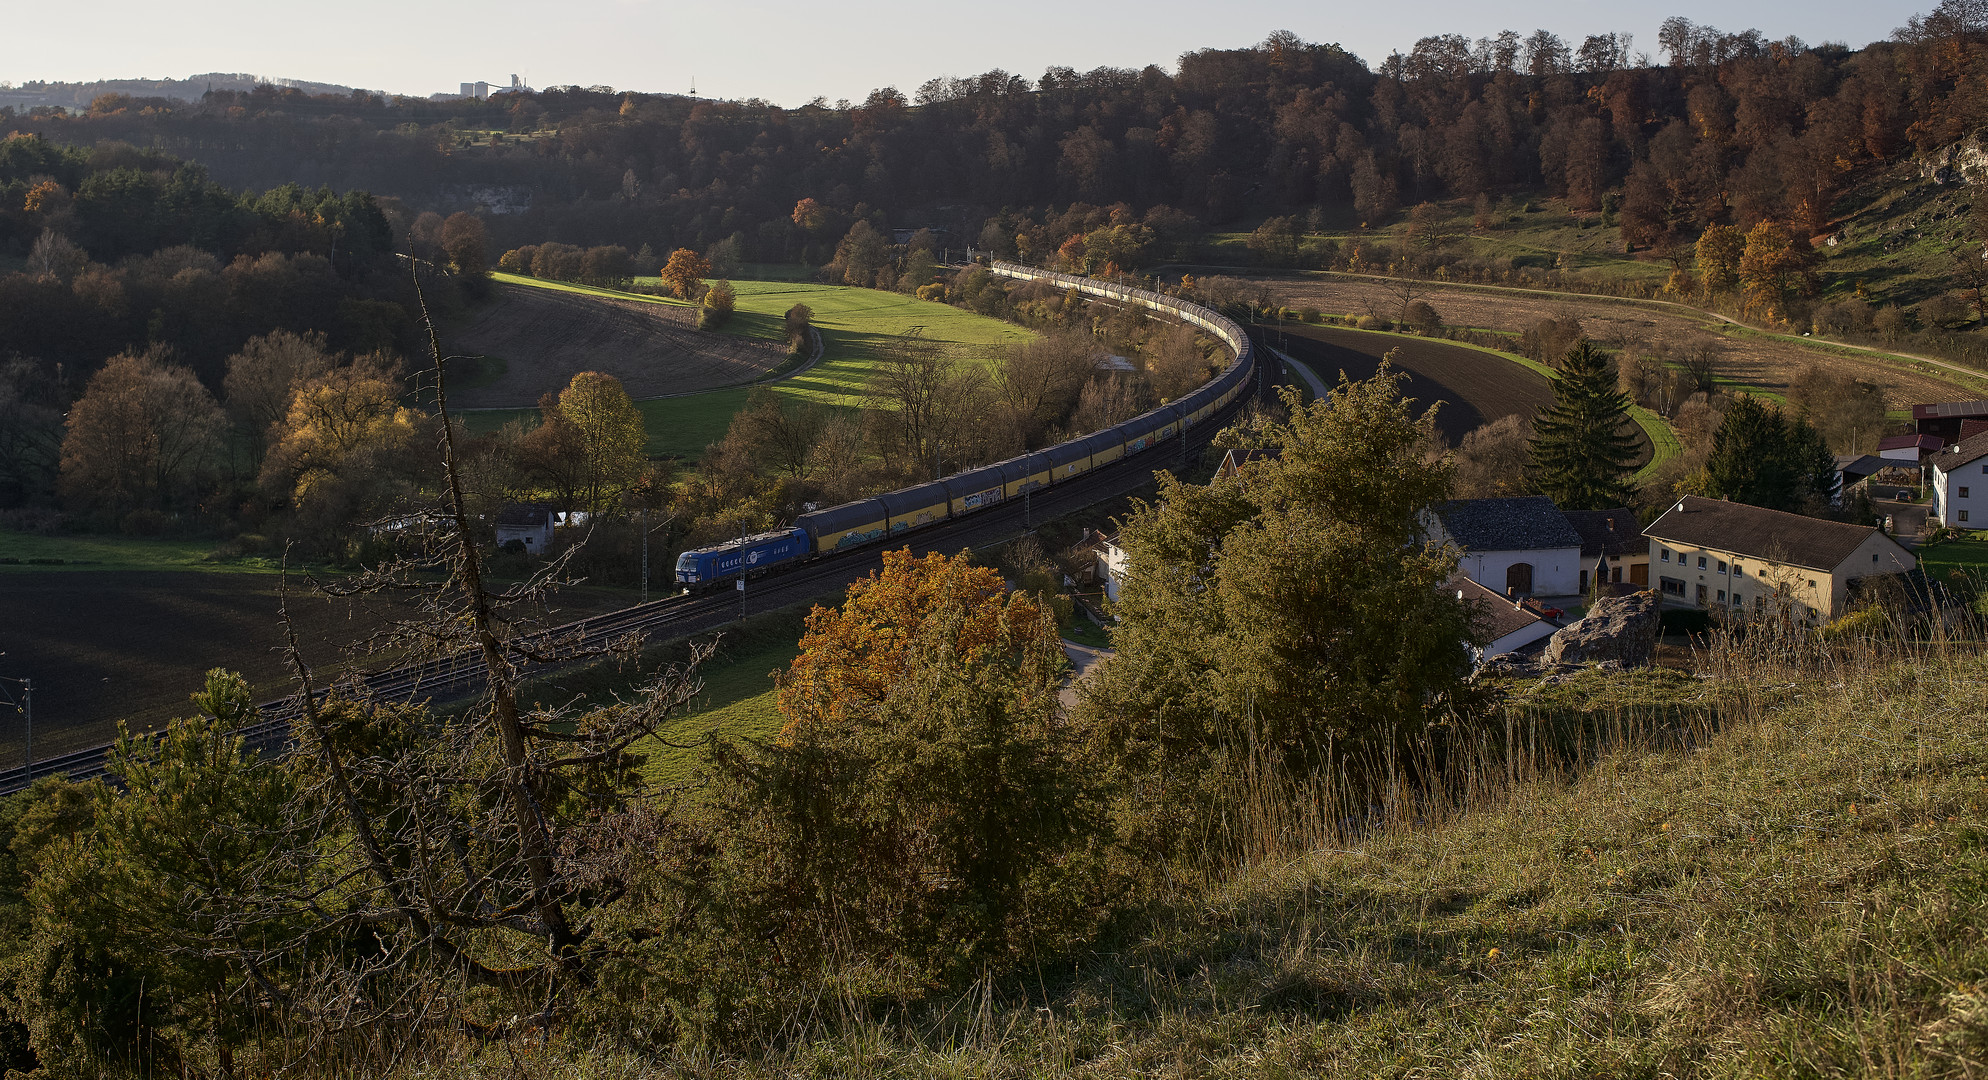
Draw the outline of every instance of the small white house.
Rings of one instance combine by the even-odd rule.
[[[1477,607],[1482,619],[1482,624],[1490,638],[1481,651],[1481,659],[1514,651],[1553,634],[1559,627],[1516,602],[1465,576],[1449,583],[1456,591],[1457,599]]]
[[[513,541],[520,541],[528,554],[541,555],[550,547],[553,538],[554,512],[550,507],[536,504],[513,505],[504,506],[497,514],[495,525],[497,547],[501,548]]]
[[[1971,437],[1929,458],[1932,498],[1928,518],[1942,526],[1965,529],[1988,528],[1988,433]]]
[[[1919,465],[1931,456],[1939,452],[1943,445],[1942,440],[1936,436],[1928,434],[1908,434],[1882,438],[1879,443],[1877,456],[1889,464],[1908,467]]]
[[[1126,551],[1116,544],[1116,534],[1112,536],[1098,538],[1095,546],[1096,572],[1098,579],[1102,581],[1107,599],[1115,603],[1119,597],[1119,591],[1129,571],[1129,563]]]
[[[1512,599],[1536,596],[1579,596],[1582,592],[1583,538],[1548,496],[1456,500],[1437,508],[1430,530],[1433,541],[1451,543],[1461,551],[1459,571],[1484,587]]]

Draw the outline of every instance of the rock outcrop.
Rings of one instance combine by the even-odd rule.
[[[1614,662],[1626,667],[1646,666],[1652,662],[1660,630],[1660,599],[1656,593],[1645,591],[1624,596],[1600,598],[1590,607],[1585,617],[1553,634],[1541,659],[1548,665]]]

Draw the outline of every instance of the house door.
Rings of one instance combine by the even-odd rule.
[[[1528,596],[1533,592],[1533,567],[1530,563],[1519,562],[1511,565],[1507,571],[1506,587],[1509,595]]]
[[[1707,604],[1708,590],[1706,585],[1700,584],[1696,586],[1696,600],[1698,605],[1702,607]]]
[[[1647,563],[1641,563],[1630,566],[1630,580],[1632,584],[1647,589],[1649,582],[1649,567]]]

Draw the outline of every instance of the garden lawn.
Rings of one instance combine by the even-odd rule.
[[[1976,575],[1988,574],[1988,539],[1967,538],[1921,547],[1915,551],[1920,566],[1931,578],[1944,579],[1953,570]]]

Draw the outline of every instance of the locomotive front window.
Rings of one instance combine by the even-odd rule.
[[[683,553],[677,562],[676,569],[681,572],[693,571],[696,567],[696,558],[694,554],[690,553]]]

